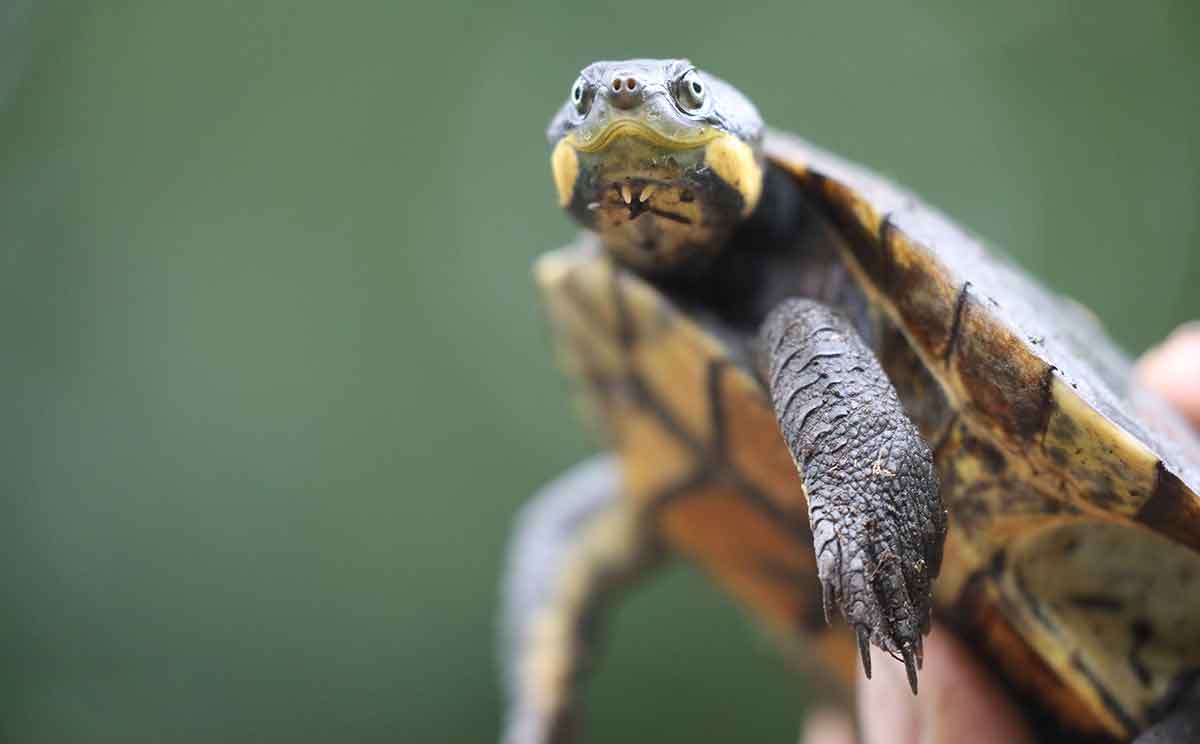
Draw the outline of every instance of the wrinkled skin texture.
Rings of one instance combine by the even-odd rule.
[[[768,316],[761,335],[767,382],[782,431],[804,483],[827,619],[834,604],[858,634],[866,674],[871,670],[868,641],[905,661],[910,686],[916,691],[923,636],[929,630],[932,580],[939,570],[947,524],[930,449],[905,413],[895,390],[875,356],[845,319],[816,301],[786,300]]]
[[[975,744],[1022,744],[1033,741],[1033,736],[1002,691],[962,644],[941,628],[935,627],[928,639],[929,662],[922,671],[922,694],[915,698],[907,694],[905,677],[893,665],[877,664],[882,671],[869,685],[862,677],[858,686],[858,711],[861,739],[848,718],[835,711],[818,711],[809,716],[801,741],[805,744],[949,744],[968,740]],[[1138,365],[1138,378],[1181,410],[1192,424],[1200,429],[1200,326],[1191,324],[1176,331],[1165,343],[1146,353]],[[1141,736],[1137,743],[1190,741],[1181,731],[1200,732],[1196,718],[1163,721]]]

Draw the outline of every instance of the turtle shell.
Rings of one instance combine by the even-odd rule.
[[[1170,708],[1200,673],[1200,441],[1170,409],[1131,380],[1131,365],[1087,310],[1049,291],[946,218],[885,179],[790,136],[771,131],[765,142],[769,161],[798,181],[823,223],[836,268],[873,322],[875,350],[912,418],[933,447],[950,522],[945,559],[935,589],[937,613],[1000,673],[1038,725],[1100,740],[1129,738]],[[536,269],[565,365],[622,463],[627,494],[644,508],[670,546],[697,561],[784,638],[804,636],[843,677],[854,669],[854,642],[842,624],[827,625],[822,615],[804,493],[765,392],[741,343],[697,307],[682,308],[646,281],[612,264],[590,236],[577,245],[542,257]]]

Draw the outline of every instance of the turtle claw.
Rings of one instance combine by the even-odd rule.
[[[829,582],[822,580],[822,602],[825,621],[827,625],[831,625],[832,590]]]
[[[904,658],[909,685],[914,695],[918,694],[918,675],[917,675],[919,664],[917,660],[917,654],[914,652],[913,645],[909,643],[905,643],[902,649],[902,653]]]
[[[866,627],[859,625],[856,630],[859,650],[862,660],[865,675],[868,680],[872,675],[872,670],[870,654],[869,641],[870,634]]]

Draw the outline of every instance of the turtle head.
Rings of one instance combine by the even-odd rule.
[[[597,62],[586,67],[572,85],[567,99],[546,132],[553,151],[551,160],[559,202],[577,221],[596,232],[614,258],[645,274],[663,274],[714,254],[757,203],[763,186],[762,121],[753,104],[732,86],[695,68],[686,60],[632,60],[617,62]]]

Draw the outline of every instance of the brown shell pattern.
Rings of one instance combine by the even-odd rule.
[[[794,175],[843,239],[844,263],[890,331],[876,350],[916,422],[933,445],[951,524],[942,572],[935,589],[940,615],[1003,675],[1014,692],[1053,726],[1104,741],[1127,738],[1167,709],[1200,672],[1200,441],[1173,412],[1131,381],[1130,364],[1086,310],[1052,293],[916,198],[878,176],[788,135],[770,133],[766,146],[771,160]],[[807,636],[844,679],[854,670],[854,644],[839,622],[827,627],[821,614],[804,494],[762,386],[733,350],[638,277],[613,267],[587,237],[580,245],[542,257],[536,270],[564,363],[623,465],[628,491],[676,550],[693,558],[783,637]]]

